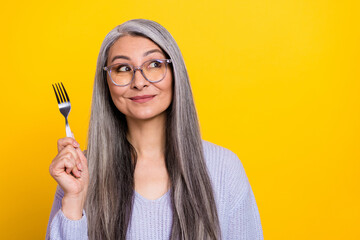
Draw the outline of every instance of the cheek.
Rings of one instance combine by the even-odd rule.
[[[170,81],[169,83],[164,83],[161,87],[160,89],[161,93],[161,104],[162,106],[167,108],[171,103],[173,98],[173,95],[172,84]]]
[[[170,100],[171,103],[173,99],[173,89],[174,85],[173,87],[173,81],[171,81],[168,87],[168,93]]]
[[[162,90],[165,94],[166,92],[166,96],[171,98],[172,101],[173,91],[173,79],[171,71],[170,70],[170,75],[168,72],[169,76],[165,79],[164,78],[165,82],[164,80],[163,85],[162,87],[164,89]]]
[[[120,110],[120,107],[124,106],[124,100],[123,96],[125,91],[119,87],[113,86],[110,85],[109,87],[111,98],[116,107]],[[110,82],[109,84],[111,84]]]
[[[172,102],[173,98],[173,88],[172,84],[170,84],[168,92],[170,104]]]

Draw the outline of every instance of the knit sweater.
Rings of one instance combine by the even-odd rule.
[[[254,195],[243,167],[237,156],[232,152],[224,148],[203,140],[203,147],[205,160],[213,189],[219,219],[220,225],[222,240],[252,240],[263,239],[262,227],[259,214]],[[135,191],[132,214],[127,233],[127,239],[146,240],[166,240],[170,238],[172,221],[171,195],[169,190],[166,194],[155,200],[149,200],[143,197]],[[57,187],[54,201],[47,230],[46,239],[57,240],[87,240],[87,220],[85,211],[81,220],[71,220],[65,217],[61,209],[62,198],[64,193],[60,187]]]

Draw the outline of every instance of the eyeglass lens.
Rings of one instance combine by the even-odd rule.
[[[144,63],[141,68],[144,76],[147,80],[151,82],[155,82],[159,81],[163,79],[166,73],[167,67],[166,69],[167,64],[166,60],[151,60]],[[111,78],[116,84],[121,85],[126,85],[130,83],[133,78],[134,72],[134,68],[132,65],[126,64],[119,64],[111,67],[110,72]]]

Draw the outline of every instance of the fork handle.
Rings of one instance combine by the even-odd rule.
[[[73,135],[70,128],[69,124],[66,122],[66,136],[69,137],[73,137]]]

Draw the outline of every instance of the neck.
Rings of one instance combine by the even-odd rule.
[[[142,120],[127,118],[128,130],[128,134],[127,136],[129,141],[133,146],[135,148],[138,155],[138,159],[150,159],[148,158],[157,159],[163,159],[164,154],[165,150],[165,133],[166,115],[165,113],[152,119]]]

